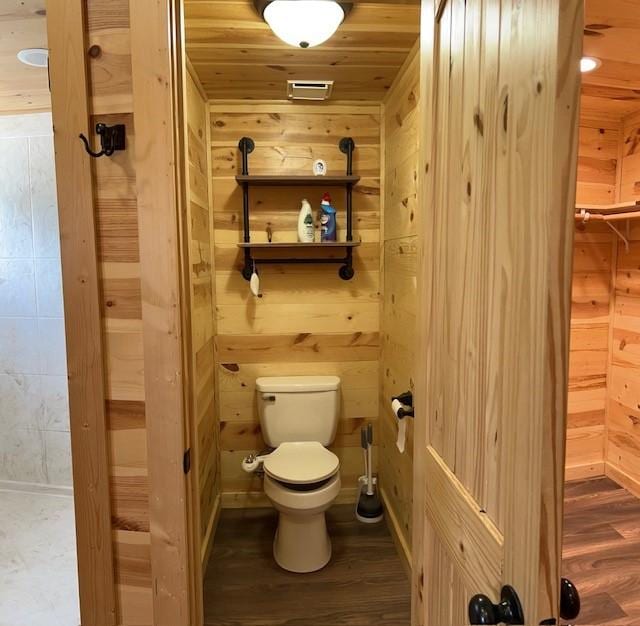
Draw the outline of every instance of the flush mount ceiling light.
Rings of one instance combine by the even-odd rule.
[[[351,8],[352,2],[338,2],[334,0],[254,0],[255,7],[260,15],[267,23],[276,36],[289,45],[301,48],[308,48],[316,46],[328,40],[336,31]]]
[[[41,48],[31,48],[29,49],[24,49],[19,51],[17,55],[18,60],[29,66],[41,68],[46,68],[48,63],[48,50]]]
[[[580,68],[582,73],[587,73],[595,70],[599,68],[603,63],[598,58],[585,56],[581,58],[580,64]]]

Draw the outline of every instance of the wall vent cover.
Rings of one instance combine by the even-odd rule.
[[[287,80],[287,95],[289,99],[298,100],[310,100],[321,101],[329,99],[333,89],[334,81],[322,81],[300,80]]]

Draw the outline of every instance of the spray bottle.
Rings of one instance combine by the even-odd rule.
[[[321,229],[321,242],[330,241],[336,241],[337,237],[336,218],[336,211],[332,204],[330,193],[324,193],[321,203],[320,219]]]

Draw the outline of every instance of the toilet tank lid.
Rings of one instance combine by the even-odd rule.
[[[339,389],[340,385],[340,378],[336,376],[283,376],[281,377],[261,377],[256,379],[256,387],[259,392],[286,393],[297,393],[317,391],[331,391]]]

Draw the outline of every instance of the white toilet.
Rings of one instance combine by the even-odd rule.
[[[279,512],[279,521],[274,543],[274,556],[277,563],[286,570],[301,573],[319,570],[329,562],[331,555],[331,542],[326,528],[325,513],[337,496],[341,487],[338,457],[326,448],[335,439],[340,407],[340,378],[333,376],[259,377],[256,382],[258,409],[264,441],[275,451],[256,459],[264,467],[264,491]]]

